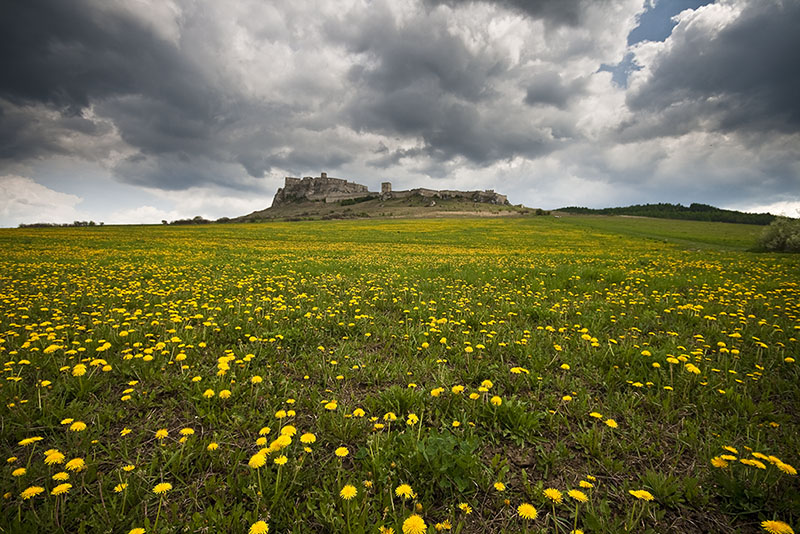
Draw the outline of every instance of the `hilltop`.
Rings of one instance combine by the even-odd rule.
[[[370,192],[367,186],[342,179],[329,177],[324,172],[318,177],[286,177],[284,187],[279,189],[273,199],[272,206],[231,220],[235,222],[251,222],[269,220],[331,219],[368,218],[372,217],[391,218],[418,218],[472,216],[487,217],[525,215],[534,211],[520,205],[512,207],[506,196],[491,190],[478,191],[438,190],[423,188],[395,191],[390,182],[383,182],[380,192]]]

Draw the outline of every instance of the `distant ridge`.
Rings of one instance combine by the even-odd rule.
[[[624,215],[676,219],[736,223],[762,225],[768,225],[777,217],[768,213],[760,213],[756,214],[718,208],[710,205],[693,203],[687,207],[680,204],[659,203],[655,204],[640,204],[623,207],[592,209],[584,207],[565,207],[555,211],[577,214],[612,215]]]

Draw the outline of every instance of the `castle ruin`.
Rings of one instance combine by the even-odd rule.
[[[323,201],[328,204],[344,200],[370,198],[378,198],[382,200],[407,198],[416,196],[433,199],[450,199],[460,198],[476,202],[503,205],[509,205],[506,195],[501,195],[492,190],[477,191],[435,190],[424,188],[418,188],[401,191],[393,191],[391,182],[382,182],[381,187],[381,192],[370,192],[367,186],[341,179],[328,177],[326,172],[322,172],[319,177],[286,177],[284,187],[279,188],[273,200],[273,208],[290,202],[305,201]]]

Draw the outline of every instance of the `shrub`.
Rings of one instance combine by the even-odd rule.
[[[763,230],[759,240],[760,247],[768,251],[787,252],[800,252],[800,219],[793,219],[785,217],[779,217]]]

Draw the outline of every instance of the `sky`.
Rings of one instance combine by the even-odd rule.
[[[380,182],[391,181],[394,188],[495,189],[515,204],[550,209],[567,206],[608,207],[650,202],[701,203],[741,210],[800,216],[800,4],[800,0],[298,0],[285,3],[256,0],[30,0],[0,3],[0,227],[37,222],[154,223],[188,217],[233,217],[268,207],[285,176],[317,176],[323,172],[380,190]]]

